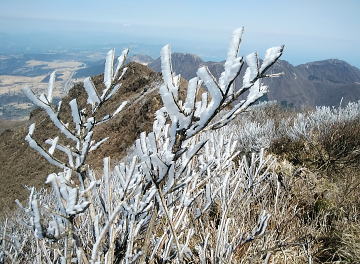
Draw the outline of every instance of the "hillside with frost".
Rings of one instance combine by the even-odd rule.
[[[222,73],[217,79],[206,66],[199,67],[196,76],[185,83],[173,72],[170,46],[165,46],[161,51],[162,82],[155,82],[131,100],[112,100],[125,86],[128,72],[136,68],[124,65],[128,50],[124,50],[115,64],[115,50],[108,51],[103,76],[87,79],[77,88],[86,90],[79,98],[76,87],[62,103],[54,104],[52,98],[55,74],[50,77],[47,94],[36,95],[29,87],[23,91],[42,110],[57,129],[57,133],[46,139],[37,136],[37,123],[30,124],[25,139],[28,145],[54,167],[45,179],[50,189],[28,187],[29,195],[27,201],[16,201],[20,209],[3,220],[0,230],[3,236],[0,252],[2,262],[61,263],[248,263],[303,263],[358,262],[359,204],[358,198],[360,141],[360,103],[353,103],[341,108],[322,107],[298,113],[290,109],[283,109],[274,103],[254,104],[269,91],[262,81],[280,75],[270,70],[282,54],[283,46],[268,49],[262,61],[255,52],[241,58],[239,51],[243,28],[234,31]],[[102,158],[102,170],[97,169],[99,158],[90,156],[110,141],[111,130],[102,128],[120,117],[129,108],[134,107],[155,91],[159,93],[162,102],[155,113],[152,127],[136,135],[134,143],[122,160]],[[235,89],[235,80],[243,70],[241,85]],[[66,114],[62,114],[65,104],[67,108]],[[32,119],[41,123],[44,119]]]

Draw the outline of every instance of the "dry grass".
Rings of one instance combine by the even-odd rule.
[[[342,121],[313,131],[310,137],[293,140],[289,137],[282,137],[274,141],[270,149],[275,154],[281,159],[289,161],[294,171],[294,176],[288,175],[292,182],[287,185],[291,187],[292,206],[296,205],[299,212],[296,216],[299,225],[297,230],[288,230],[286,234],[298,241],[305,237],[310,243],[313,259],[317,263],[359,263],[360,220],[359,216],[360,202],[360,162],[360,124],[359,119],[349,121]],[[295,183],[300,180],[300,185]]]
[[[360,164],[360,119],[354,119],[356,120],[343,121],[333,124],[324,126],[319,129],[314,130],[310,137],[311,138],[302,138],[294,140],[287,136],[280,137],[273,142],[270,148],[271,152],[288,160],[295,165],[300,165],[315,169],[319,171],[327,173],[330,176],[335,176],[345,170],[351,168],[358,168]]]
[[[0,134],[4,131],[10,129],[16,129],[16,128],[21,126],[25,124],[26,124],[26,120],[4,120],[0,119]]]
[[[343,121],[314,131],[309,138],[302,138],[294,141],[289,137],[281,137],[275,140],[271,146],[270,151],[271,155],[277,156],[277,162],[272,165],[271,171],[277,175],[278,180],[269,184],[268,190],[249,203],[243,203],[239,200],[234,201],[228,216],[236,223],[229,232],[234,236],[240,230],[246,235],[256,223],[260,211],[264,209],[272,215],[265,235],[248,243],[240,245],[235,249],[234,263],[360,263],[360,223],[359,219],[360,205],[360,176],[359,169],[360,123],[358,119],[350,121]],[[215,203],[209,211],[198,220],[193,220],[188,228],[193,228],[195,233],[192,243],[195,245],[204,240],[203,234],[210,234],[209,240],[212,244],[216,243],[216,235],[218,231],[221,208]],[[279,120],[275,122],[279,124],[283,118],[293,118],[294,112],[288,110],[284,111],[276,106],[272,106],[258,116],[250,114],[250,118],[261,120],[271,118]],[[134,117],[136,113],[147,113],[143,116],[135,117],[144,120],[152,119],[151,112],[158,105],[155,97],[153,102],[145,102],[137,108],[129,108],[130,112],[129,116]],[[159,236],[166,232],[166,218],[158,218],[152,231]],[[117,129],[125,124],[116,123],[100,133],[118,133]],[[145,80],[135,80],[133,84],[129,79],[129,93]],[[137,120],[131,120],[124,116],[118,121],[130,124],[142,124]],[[146,250],[146,233],[136,241]],[[112,144],[105,146],[108,151],[114,151],[118,144]],[[233,160],[240,163],[241,156]],[[158,258],[154,263],[161,263],[162,259]],[[143,126],[137,129],[147,130]],[[116,245],[119,249],[123,245]]]

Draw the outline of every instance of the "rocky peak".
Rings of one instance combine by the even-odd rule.
[[[329,59],[327,60],[317,61],[304,64],[297,66],[296,68],[303,72],[306,78],[311,81],[320,82],[318,81],[336,84],[352,84],[360,81],[360,70],[344,61],[336,59]]]

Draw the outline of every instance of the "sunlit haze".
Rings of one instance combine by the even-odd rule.
[[[278,0],[232,1],[165,1],[161,0],[147,1],[143,0],[131,1],[109,1],[79,0],[75,1],[65,0],[60,1],[30,0],[0,0],[0,40],[4,43],[16,39],[20,47],[38,46],[44,49],[113,44],[120,43],[136,43],[160,46],[169,43],[175,51],[195,53],[206,59],[220,60],[224,58],[231,31],[240,26],[245,26],[245,32],[242,53],[258,50],[261,54],[268,47],[281,44],[286,44],[286,51],[283,57],[294,65],[311,61],[333,58],[342,59],[356,66],[360,66],[360,30],[360,1],[354,0],[340,1],[336,0],[300,1]]]

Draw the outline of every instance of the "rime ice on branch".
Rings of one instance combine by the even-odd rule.
[[[234,31],[223,72],[218,80],[213,76],[207,67],[200,67],[197,72],[198,77],[193,78],[189,81],[185,103],[178,99],[178,95],[180,75],[176,76],[172,70],[170,48],[167,44],[162,50],[161,55],[162,71],[164,82],[160,89],[160,91],[164,105],[171,118],[173,125],[176,126],[176,130],[181,132],[186,139],[191,137],[206,127],[213,119],[216,114],[227,106],[234,104],[233,109],[217,122],[212,124],[210,128],[214,129],[225,125],[248,107],[255,102],[267,92],[267,87],[261,84],[261,79],[268,77],[272,77],[277,75],[266,75],[266,71],[275,63],[282,54],[284,46],[274,47],[267,50],[262,65],[256,53],[252,53],[245,57],[248,66],[245,73],[242,87],[235,88],[235,79],[239,74],[243,65],[243,57],[238,56],[243,31],[243,27]],[[196,102],[196,95],[203,84],[209,94],[205,93],[201,96],[204,100]],[[245,100],[235,103],[238,98],[248,90],[251,91]]]
[[[65,233],[74,228],[74,220],[75,216],[83,212],[88,208],[90,204],[88,195],[97,183],[91,172],[85,163],[89,152],[96,150],[107,138],[102,139],[97,142],[92,140],[93,134],[93,129],[98,125],[109,120],[116,115],[123,109],[127,102],[122,102],[114,112],[105,116],[99,120],[95,118],[97,110],[113,96],[119,89],[121,84],[117,83],[123,78],[127,68],[123,67],[128,53],[127,49],[121,53],[114,71],[114,58],[115,50],[110,50],[107,55],[105,65],[104,80],[105,88],[100,96],[90,76],[84,80],[84,87],[88,97],[87,103],[91,105],[90,112],[86,109],[80,109],[78,104],[76,98],[69,102],[72,119],[74,124],[73,129],[58,117],[61,107],[61,100],[57,107],[52,104],[53,92],[56,74],[54,71],[50,76],[47,95],[41,94],[38,98],[30,88],[24,88],[23,91],[32,102],[37,106],[43,109],[60,132],[73,142],[71,146],[60,145],[58,136],[53,139],[47,139],[45,143],[51,145],[48,150],[32,138],[35,128],[35,123],[30,125],[28,134],[25,139],[33,149],[41,155],[50,163],[64,170],[64,172],[50,174],[47,179],[47,183],[51,184],[54,193],[57,200],[57,208],[53,216],[53,220],[47,223],[48,227],[44,226],[44,222],[41,218],[41,211],[39,205],[38,198],[34,195],[30,195],[29,207],[25,210],[30,214],[34,227],[35,235],[39,238],[60,239]],[[68,160],[60,160],[53,155],[55,151],[63,152]],[[74,246],[74,239],[71,237],[67,237],[66,242],[70,248]],[[65,255],[63,259],[67,261],[69,256]],[[75,179],[78,179],[79,183],[75,183]]]
[[[73,141],[73,148],[59,144],[59,137],[44,141],[51,146],[48,151],[32,138],[36,126],[31,124],[26,141],[51,163],[61,168],[64,172],[48,175],[47,183],[51,183],[56,203],[51,206],[32,191],[28,208],[24,208],[30,217],[30,224],[38,243],[44,246],[39,255],[41,260],[49,262],[76,263],[171,263],[232,263],[237,248],[249,243],[264,235],[270,215],[264,210],[260,210],[258,219],[249,230],[243,228],[236,233],[238,226],[231,214],[231,208],[235,205],[247,208],[257,203],[262,194],[269,191],[271,183],[276,181],[276,175],[270,171],[272,159],[265,156],[263,151],[252,155],[250,160],[239,157],[238,143],[232,134],[220,129],[267,92],[267,88],[260,83],[263,78],[275,76],[265,74],[282,54],[283,46],[268,49],[261,64],[256,52],[246,56],[247,67],[241,87],[235,87],[235,80],[244,65],[244,58],[238,55],[243,29],[234,30],[223,72],[217,81],[207,67],[198,68],[197,76],[189,81],[185,101],[179,98],[180,76],[172,71],[170,46],[164,46],[161,51],[162,75],[164,82],[159,89],[164,106],[157,111],[152,133],[141,133],[135,144],[136,152],[129,162],[120,163],[111,170],[109,157],[104,159],[103,178],[96,180],[92,170],[85,164],[88,153],[98,148],[107,138],[94,143],[92,139],[94,127],[110,119],[124,108],[125,102],[121,104],[115,112],[97,120],[94,113],[122,86],[116,82],[122,79],[126,70],[123,66],[128,50],[123,51],[114,69],[114,50],[109,51],[106,58],[104,77],[105,90],[100,95],[90,77],[84,80],[84,86],[88,96],[87,102],[91,105],[91,113],[85,113],[85,109],[80,110],[75,98],[69,102],[75,129],[71,129],[58,117],[60,107],[55,108],[51,103],[54,75],[50,79],[48,95],[35,96],[31,89],[25,89],[25,93],[38,106],[45,110],[60,132]],[[209,211],[213,207],[220,207],[218,219],[211,219]],[[53,156],[55,151],[62,151],[69,160],[61,161]],[[233,108],[214,123],[217,114],[231,106]],[[248,96],[244,100],[238,101],[239,97],[248,91]],[[78,176],[78,185],[72,178],[74,174]],[[205,87],[207,91],[200,94],[201,87]],[[209,220],[208,226],[203,225]],[[47,216],[44,211],[50,212]]]
[[[64,121],[59,119],[59,113],[61,104],[61,100],[57,108],[52,103],[52,93],[54,88],[55,78],[55,72],[52,73],[50,77],[47,95],[41,94],[38,98],[30,88],[24,88],[23,91],[32,102],[37,106],[45,110],[51,120],[58,129],[63,134],[68,138],[74,141],[74,146],[70,148],[58,143],[58,139],[49,139],[44,142],[50,144],[51,148],[47,151],[36,142],[32,137],[35,128],[35,124],[31,125],[26,139],[31,147],[37,151],[52,164],[62,168],[66,168],[81,172],[83,166],[88,152],[94,150],[99,147],[101,143],[105,142],[107,138],[103,139],[98,142],[92,141],[93,131],[94,127],[104,122],[109,120],[123,109],[127,102],[121,103],[117,109],[111,114],[105,116],[99,120],[95,120],[95,115],[98,108],[112,97],[119,89],[122,84],[115,84],[121,80],[128,68],[124,67],[120,76],[119,71],[124,65],[128,51],[126,48],[122,53],[118,60],[115,71],[113,70],[114,66],[114,56],[115,50],[110,50],[106,58],[104,77],[105,88],[100,96],[90,76],[84,80],[84,87],[88,96],[87,103],[91,105],[91,113],[86,113],[86,109],[79,109],[76,98],[69,102],[72,117],[75,129],[70,129],[68,124],[65,124]],[[68,161],[59,161],[53,155],[55,149],[64,153],[68,156]]]
[[[194,215],[200,218],[217,197],[224,206],[216,244],[213,248],[215,253],[212,263],[227,263],[225,255],[231,258],[235,245],[230,242],[227,236],[229,222],[227,211],[244,180],[243,174],[226,175],[224,180],[215,183],[211,181],[217,177],[214,175],[206,180],[198,175],[211,174],[208,170],[216,159],[202,165],[205,171],[194,172],[195,168],[190,169],[192,162],[199,157],[203,148],[207,149],[209,139],[196,136],[202,131],[209,129],[214,130],[226,125],[238,115],[254,103],[267,92],[267,87],[262,85],[261,80],[267,77],[274,77],[278,75],[267,75],[266,71],[275,63],[282,54],[283,46],[267,49],[262,65],[256,53],[252,53],[245,58],[248,66],[245,73],[242,87],[235,88],[235,79],[239,74],[243,65],[243,58],[238,56],[243,28],[234,31],[223,72],[217,81],[206,66],[198,69],[197,76],[189,81],[185,102],[179,98],[180,76],[175,74],[172,69],[171,58],[171,53],[169,45],[164,46],[161,51],[161,66],[164,83],[159,87],[164,107],[157,111],[153,131],[147,135],[143,132],[136,142],[137,154],[144,166],[143,171],[156,190],[156,198],[167,221],[170,234],[168,248],[172,242],[177,250],[177,259],[181,262],[185,256],[185,250],[180,242],[180,237],[187,237],[191,239],[193,233],[186,234],[182,232],[178,233],[177,228],[182,222],[176,218],[186,211],[191,211],[193,203],[198,199],[206,201],[204,206],[197,209]],[[258,226],[247,239],[237,241],[238,245],[247,243],[264,233],[270,215],[264,212],[259,218]],[[260,178],[255,180],[250,172],[249,176],[252,181],[242,187],[242,192],[256,189],[255,185],[260,184],[265,180],[265,175],[256,175]],[[218,122],[211,123],[216,115],[227,106],[233,106]],[[230,182],[235,188],[232,195],[225,193],[221,194],[220,190],[230,190]],[[238,102],[238,98],[247,91],[249,92],[245,100]],[[263,153],[260,153],[260,166],[264,166]],[[207,92],[198,95],[201,86],[206,88]],[[229,144],[227,152],[236,155]],[[251,167],[257,162],[254,155]],[[189,190],[202,190],[198,193],[193,193]],[[242,167],[247,168],[247,163],[243,163]],[[203,189],[196,185],[201,182]],[[197,96],[202,100],[196,101]],[[229,160],[234,156],[230,155]]]

